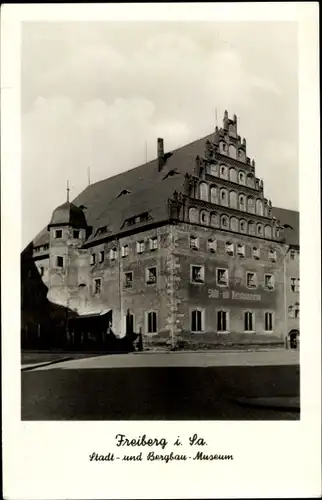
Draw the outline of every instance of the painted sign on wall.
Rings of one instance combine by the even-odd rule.
[[[234,300],[251,301],[261,301],[263,297],[259,294],[248,293],[232,291],[228,290],[223,291],[214,289],[208,289],[208,297],[212,299],[230,299]]]

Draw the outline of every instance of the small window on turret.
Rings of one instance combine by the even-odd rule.
[[[73,230],[73,238],[75,239],[79,239],[79,237],[80,231],[78,230]]]
[[[55,233],[55,239],[61,239],[62,237],[62,230],[56,230]]]

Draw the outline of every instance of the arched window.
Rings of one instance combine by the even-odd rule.
[[[227,179],[228,175],[227,174],[227,167],[224,165],[220,165],[220,177],[226,179]]]
[[[228,206],[228,203],[227,190],[222,188],[220,191],[220,204],[224,206]]]
[[[257,227],[257,232],[258,236],[263,237],[263,228],[262,224],[258,224]]]
[[[235,169],[234,168],[230,168],[229,173],[229,177],[231,182],[235,182],[236,184],[237,180],[237,173]]]
[[[235,191],[230,191],[229,196],[229,205],[232,209],[233,208],[237,209],[237,195]]]
[[[243,194],[239,195],[239,210],[244,211],[246,211],[246,198]]]
[[[239,184],[244,185],[245,185],[245,173],[241,171],[240,171],[238,175],[238,178]]]
[[[262,216],[263,214],[263,205],[261,200],[259,199],[257,199],[256,202],[256,212],[257,214]]]
[[[266,225],[264,230],[265,234],[265,238],[270,239],[272,239],[272,231],[270,226],[268,225]]]
[[[200,199],[206,201],[208,201],[208,186],[207,184],[202,182],[199,187],[200,189]]]
[[[210,199],[211,203],[217,204],[219,203],[218,196],[218,190],[217,186],[211,186],[210,191]]]
[[[229,228],[228,221],[228,217],[226,215],[222,215],[221,218],[221,227],[225,229],[228,229]]]
[[[201,211],[200,216],[200,223],[205,225],[209,225],[209,213],[206,211]]]
[[[248,174],[247,177],[247,186],[254,188],[255,183],[254,182],[254,176],[252,174]]]
[[[197,209],[195,208],[190,208],[189,211],[189,221],[193,223],[198,223],[199,221],[199,213]]]
[[[235,146],[231,144],[229,147],[229,156],[233,158],[236,158],[236,148]]]
[[[251,221],[248,224],[248,231],[250,235],[255,235],[255,223]]]
[[[227,144],[225,142],[221,141],[219,145],[220,149],[220,153],[226,154],[227,150]]]
[[[218,214],[214,213],[212,213],[211,216],[210,225],[213,227],[219,227],[219,218]]]
[[[248,212],[253,213],[254,213],[255,209],[254,211],[254,198],[252,197],[248,197],[248,207],[247,205]]]
[[[245,153],[241,148],[238,152],[238,159],[241,161],[245,161]]]
[[[232,217],[230,222],[231,230],[237,232],[238,230],[238,220],[234,217]]]
[[[218,165],[216,164],[211,164],[210,167],[210,175],[214,176],[218,176]]]
[[[240,232],[245,233],[247,233],[247,223],[243,220],[241,220],[240,223]]]

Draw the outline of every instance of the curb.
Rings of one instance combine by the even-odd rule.
[[[234,400],[240,405],[243,406],[262,408],[268,408],[274,410],[278,410],[276,409],[287,411],[293,411],[300,412],[300,402],[290,402],[287,397],[279,399],[283,400],[279,403],[275,398],[238,398]],[[295,398],[290,398],[293,399]]]
[[[21,370],[22,371],[30,371],[39,368],[55,364],[62,362],[73,360],[75,358],[70,357],[66,357],[60,359],[54,360],[33,365],[25,367],[25,369],[22,365]]]

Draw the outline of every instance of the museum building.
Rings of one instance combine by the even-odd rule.
[[[236,115],[231,119],[225,110],[223,125],[212,134],[169,153],[165,153],[163,139],[157,139],[157,158],[143,165],[90,185],[72,202],[67,201],[54,210],[48,225],[29,245],[30,257],[46,290],[48,300],[65,308],[78,316],[99,315],[111,312],[112,329],[121,336],[125,334],[127,313],[129,312],[134,332],[142,332],[145,345],[169,346],[256,342],[282,343],[291,328],[299,328],[299,213],[273,207],[271,200],[265,197],[263,180],[256,177],[256,164],[247,155],[246,140],[238,135]],[[29,288],[31,276],[24,273],[22,286]]]

